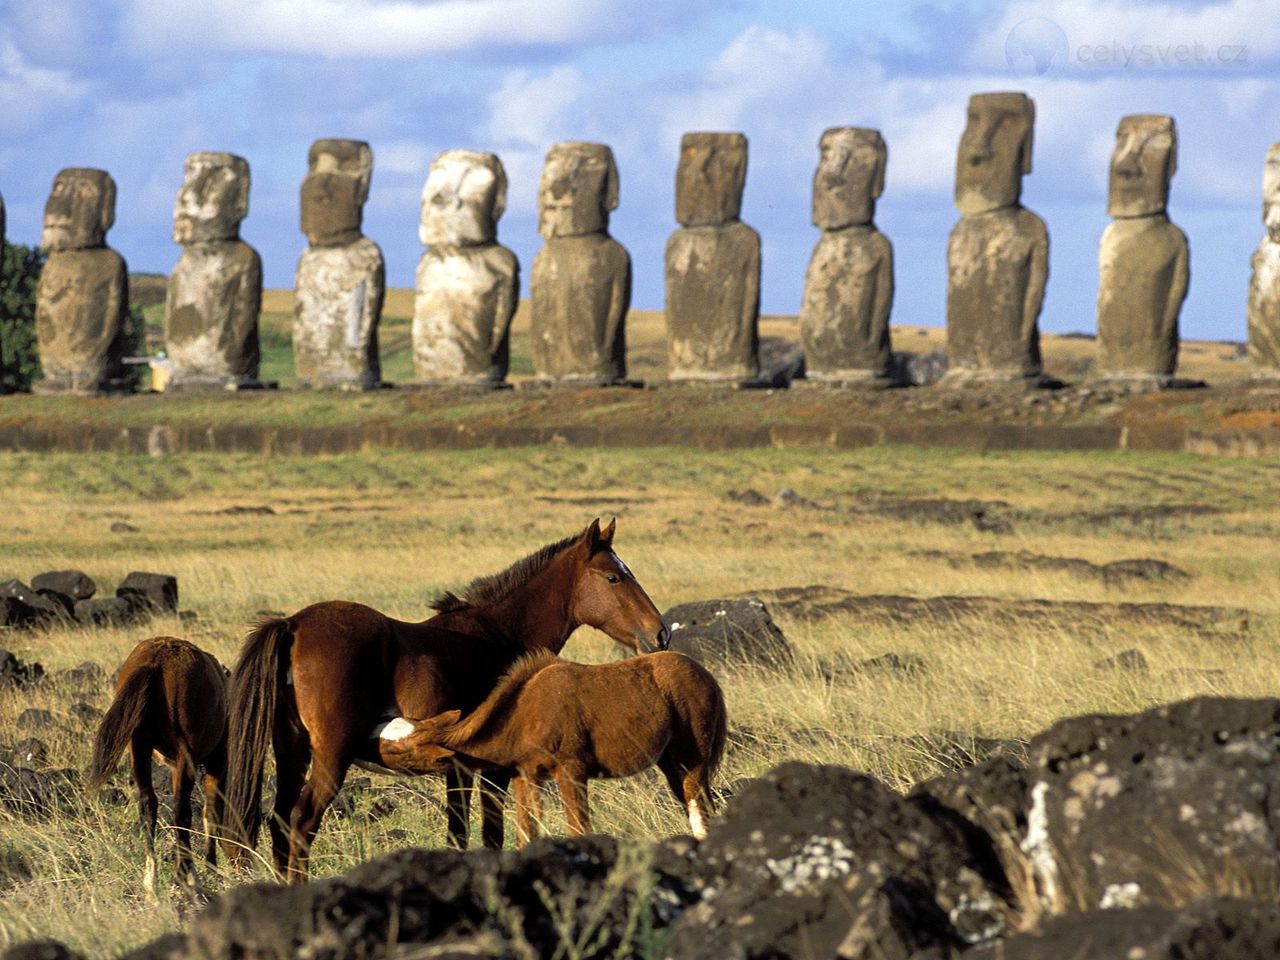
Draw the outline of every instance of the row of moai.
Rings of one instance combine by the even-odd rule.
[[[1038,321],[1048,275],[1048,231],[1042,219],[1020,204],[1022,177],[1031,171],[1035,104],[1021,92],[973,95],[957,158],[954,200],[961,216],[948,241],[947,347],[950,382],[1043,384]],[[420,384],[494,388],[507,385],[510,324],[518,305],[519,263],[496,237],[508,190],[503,165],[494,153],[449,149],[434,159],[422,195],[420,239],[428,248],[417,269],[413,335],[415,372]],[[740,133],[686,133],[676,175],[676,229],[666,245],[665,263],[668,377],[671,382],[759,383],[760,238],[739,216],[747,166],[747,139]],[[630,255],[608,232],[609,213],[619,205],[618,170],[608,146],[570,141],[550,147],[540,181],[538,227],[544,242],[533,263],[531,324],[535,383],[626,384],[625,325],[631,290]],[[894,288],[893,247],[873,221],[884,183],[888,149],[878,130],[840,126],[823,132],[813,185],[812,220],[822,232],[806,272],[800,324],[809,381],[841,385],[891,384],[890,316]],[[1189,280],[1187,238],[1167,217],[1168,188],[1176,167],[1177,133],[1171,116],[1133,115],[1120,120],[1110,171],[1107,227],[1099,247],[1097,376],[1158,387],[1173,383],[1178,351],[1178,318]],[[183,251],[168,283],[164,334],[174,388],[258,386],[261,260],[238,234],[248,210],[249,170],[246,160],[228,153],[190,154],[175,205],[173,237]],[[379,387],[378,326],[385,289],[383,254],[360,230],[374,163],[368,143],[325,138],[312,145],[301,191],[301,228],[309,242],[297,266],[292,346],[300,386],[367,389]],[[124,382],[120,345],[128,301],[125,263],[104,241],[114,218],[115,184],[101,170],[69,169],[58,174],[46,208],[42,246],[49,252],[37,295],[37,337],[44,373],[43,392],[100,392]],[[1264,237],[1255,254],[1248,303],[1249,351],[1260,375],[1280,376],[1280,143],[1268,152],[1263,179]]]

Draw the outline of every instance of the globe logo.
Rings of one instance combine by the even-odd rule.
[[[1022,20],[1012,28],[1006,39],[1005,48],[1007,62],[1012,71],[1020,77],[1043,76],[1064,65],[1068,55],[1068,41],[1065,32],[1052,20],[1041,17]]]

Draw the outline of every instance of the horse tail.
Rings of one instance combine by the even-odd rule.
[[[724,754],[727,738],[727,712],[722,688],[712,675],[708,672],[711,713],[708,740],[709,751],[707,760],[708,782],[718,773]]]
[[[90,791],[100,788],[114,768],[145,718],[154,685],[159,677],[159,668],[153,664],[147,664],[132,672],[117,692],[110,707],[100,723],[94,742],[93,755],[88,774],[88,784]]]
[[[246,638],[232,675],[229,708],[227,787],[225,815],[232,837],[247,850],[255,848],[261,823],[260,811],[263,775],[267,753],[271,745],[281,682],[281,659],[287,655],[293,641],[293,623],[287,619],[268,619],[259,622]]]

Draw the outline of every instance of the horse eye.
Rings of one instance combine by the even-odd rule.
[[[616,584],[620,582],[620,578],[614,574],[608,574],[606,577],[607,582],[611,584]]]

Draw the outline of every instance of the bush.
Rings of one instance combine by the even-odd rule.
[[[36,287],[46,257],[41,249],[18,244],[4,244],[0,268],[0,390],[28,390],[41,374],[35,332],[35,311]]]

